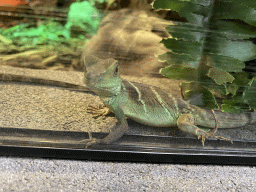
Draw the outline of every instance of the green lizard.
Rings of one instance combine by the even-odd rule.
[[[151,126],[164,127],[178,126],[179,129],[183,131],[191,134],[201,139],[203,144],[206,138],[212,137],[215,138],[228,140],[228,139],[214,135],[218,127],[219,128],[233,128],[242,126],[256,122],[256,112],[243,113],[239,114],[231,114],[219,111],[215,111],[198,107],[193,105],[188,104],[185,100],[175,97],[170,93],[156,87],[139,83],[126,81],[121,79],[118,67],[118,62],[113,59],[102,60],[94,56],[84,56],[85,74],[85,84],[94,92],[99,96],[107,108],[114,113],[118,121],[117,125],[104,139],[98,139],[90,138],[82,141],[88,146],[97,143],[109,144],[121,138],[128,129],[126,117],[143,124]],[[197,125],[214,129],[211,133],[207,132],[199,128]],[[109,110],[103,111],[103,113],[107,114]],[[95,112],[101,112],[100,110]]]

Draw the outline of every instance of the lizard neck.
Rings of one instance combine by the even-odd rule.
[[[118,89],[119,90],[113,91],[113,90],[108,93],[110,94],[106,94],[106,92],[102,92],[103,90],[101,89],[101,94],[98,94],[105,105],[112,110],[113,110],[112,107],[118,105],[124,105],[126,100],[128,99],[127,95],[125,93],[125,87],[123,83],[122,83]],[[116,94],[113,94],[114,93]]]

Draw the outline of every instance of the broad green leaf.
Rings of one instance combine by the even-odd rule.
[[[234,79],[234,77],[227,72],[221,69],[215,67],[211,67],[213,68],[210,68],[207,74],[207,76],[211,78],[219,85],[229,82],[231,83]]]
[[[239,86],[233,83],[229,84],[227,86],[227,94],[232,94],[230,95],[235,96],[239,88]]]
[[[179,13],[182,11],[183,12],[187,12],[185,11],[186,9],[188,14],[188,12],[192,12],[196,10],[196,5],[190,0],[186,1],[174,0],[155,0],[153,3],[153,8],[156,10],[163,9],[167,10],[171,10],[175,11]],[[181,15],[179,15],[182,17],[185,17]]]
[[[201,85],[205,87],[211,91],[216,97],[222,98],[227,95],[227,88],[226,83],[220,85],[216,84],[216,82],[212,79],[206,76],[205,78],[200,81]]]
[[[241,40],[245,39],[254,38],[256,37],[256,31],[251,29],[253,28],[249,25],[242,24],[241,22],[236,21],[232,21],[216,20],[214,23],[214,27],[218,28],[216,30],[216,31],[218,34],[219,35],[224,36],[229,39],[236,40],[240,39]]]
[[[168,52],[166,53],[158,56],[158,59],[163,62],[165,61],[170,64],[172,65],[175,64],[183,65],[188,67],[195,68],[195,70],[198,66],[200,62],[200,58],[193,57],[192,55],[182,54],[180,54],[172,52]]]
[[[211,91],[210,92],[208,88],[204,87],[203,88],[201,92],[203,93],[203,97],[204,107],[206,107],[212,109],[218,109],[219,107],[215,98],[212,92]]]
[[[166,27],[166,30],[171,34],[173,38],[180,40],[184,39],[187,41],[198,42],[202,42],[202,41],[204,38],[206,31],[207,30],[203,27],[201,27],[194,25],[192,25],[188,23],[178,23],[178,24]]]
[[[238,19],[243,21],[251,25],[256,26],[256,10],[254,5],[254,8],[244,5],[247,3],[241,3],[241,1],[223,1],[219,3],[217,8],[216,8],[214,13],[214,17],[222,19]]]
[[[179,16],[187,19],[189,23],[194,24],[198,26],[204,26],[207,17],[211,12],[211,8],[210,3],[211,1],[188,0],[155,0],[153,4],[153,8],[157,10],[160,9],[172,10],[178,12]]]
[[[212,67],[216,67],[220,69],[225,70],[227,72],[238,72],[243,71],[241,70],[245,68],[245,63],[242,61],[238,59],[231,57],[222,55],[214,54],[209,54],[213,60],[213,62],[208,62],[207,65]]]
[[[184,64],[187,66],[194,68],[198,68],[200,61],[202,53],[202,49],[203,47],[200,43],[187,41],[173,39],[169,38],[171,39],[163,39],[162,42],[168,49],[172,50],[172,52],[174,53],[169,53],[166,55],[164,56],[171,56],[173,54],[174,58],[174,61],[178,62],[174,64]],[[184,57],[184,58],[181,57],[185,56]]]
[[[223,37],[216,36],[212,36],[210,42],[207,43],[207,47],[206,48],[210,50],[209,53],[209,54],[222,55],[235,58],[236,59],[243,61],[248,61],[254,59],[256,55],[256,45],[255,45],[250,41],[233,41]]]
[[[255,0],[228,0],[228,1],[234,2],[238,4],[240,4],[244,6],[256,9],[256,5]],[[227,0],[223,0],[225,1]]]
[[[236,73],[233,75],[235,78],[236,79],[232,82],[235,83],[237,85],[243,87],[241,86],[246,86],[249,82],[250,84],[250,81],[248,73],[247,73],[243,71],[243,72]]]
[[[199,93],[201,92],[202,86],[200,83],[201,82],[197,82],[193,81],[191,82],[183,82],[181,85],[181,90],[183,98],[186,99],[193,97]]]
[[[242,109],[245,104],[242,104],[241,102],[234,100],[224,100],[222,106],[221,104],[221,109],[223,112],[234,113],[242,113],[244,112],[243,109]]]
[[[189,102],[191,104],[199,106],[202,106],[213,109],[218,109],[218,105],[216,100],[212,92],[206,87],[201,85],[200,82],[183,82],[181,86],[182,94],[185,99],[189,99],[186,101]]]
[[[202,52],[200,52],[202,45],[201,43],[187,41],[185,40],[178,40],[171,38],[168,39],[164,39],[160,42],[162,43],[169,49],[173,51],[173,52],[185,54],[190,54],[194,53],[198,55],[198,54]],[[193,49],[195,50],[190,50]]]
[[[163,75],[169,78],[177,79],[181,79],[191,81],[197,80],[198,78],[198,72],[197,70],[192,68],[179,65],[171,65],[171,66],[164,68],[161,69],[160,72]]]
[[[237,92],[238,91],[240,87],[244,87],[250,82],[249,75],[245,72],[238,72],[240,73],[235,73],[233,74],[234,78],[235,78],[233,82],[229,84],[227,84],[227,94],[233,94],[231,95],[236,96]]]

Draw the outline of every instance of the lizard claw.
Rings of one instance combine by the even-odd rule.
[[[96,144],[98,144],[102,142],[102,139],[96,139],[92,138],[91,132],[88,132],[89,136],[89,139],[85,139],[78,142],[79,143],[84,143],[85,144],[85,148],[86,148],[91,145]]]
[[[92,139],[85,139],[78,142],[78,143],[85,144],[85,148],[86,148],[92,145],[101,143],[102,141],[102,139],[96,139],[90,138]]]
[[[198,127],[197,134],[198,132],[197,136],[198,134],[198,139],[201,139],[202,144],[204,147],[204,143],[207,137],[208,138],[214,138],[219,140],[223,140],[231,142],[233,145],[233,141],[232,140],[221,136],[217,136],[213,135],[213,132],[208,133],[203,130],[199,128]]]
[[[223,140],[231,142],[232,145],[233,143],[234,142],[230,139],[220,136],[212,136],[212,137],[217,139],[220,140],[222,139]]]
[[[91,105],[89,105],[87,109],[87,112],[93,114],[95,117],[102,116],[100,115],[104,116],[108,115],[110,112],[109,108],[102,106],[102,105],[98,107],[95,107]]]
[[[202,135],[201,138],[202,145],[204,146],[204,143],[206,139],[206,136],[204,135]],[[199,139],[200,139],[200,138],[199,137]]]
[[[198,139],[201,139],[202,144],[204,147],[204,143],[207,137],[208,139],[210,135],[206,132],[203,130],[199,128],[197,128],[196,133],[198,135]]]
[[[202,129],[201,131],[205,132],[197,137],[199,138],[197,139],[201,139],[202,144],[204,147],[204,143],[207,137],[208,138],[214,138],[219,140],[223,140],[231,142],[233,145],[233,141],[230,139],[220,136],[216,136],[211,134],[213,133],[208,133],[203,131]]]

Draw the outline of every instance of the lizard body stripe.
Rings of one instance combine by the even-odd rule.
[[[169,117],[172,117],[172,115],[168,109],[167,107],[169,106],[166,107],[166,104],[163,102],[161,97],[154,88],[150,86],[150,88],[155,95],[157,99],[166,112],[168,113]]]
[[[147,113],[146,105],[144,101],[144,100],[141,99],[142,95],[141,97],[141,93],[139,89],[132,83],[128,81],[127,82],[133,87],[135,87],[133,88],[137,91],[138,95],[138,101],[140,101],[142,103],[144,112]]]

